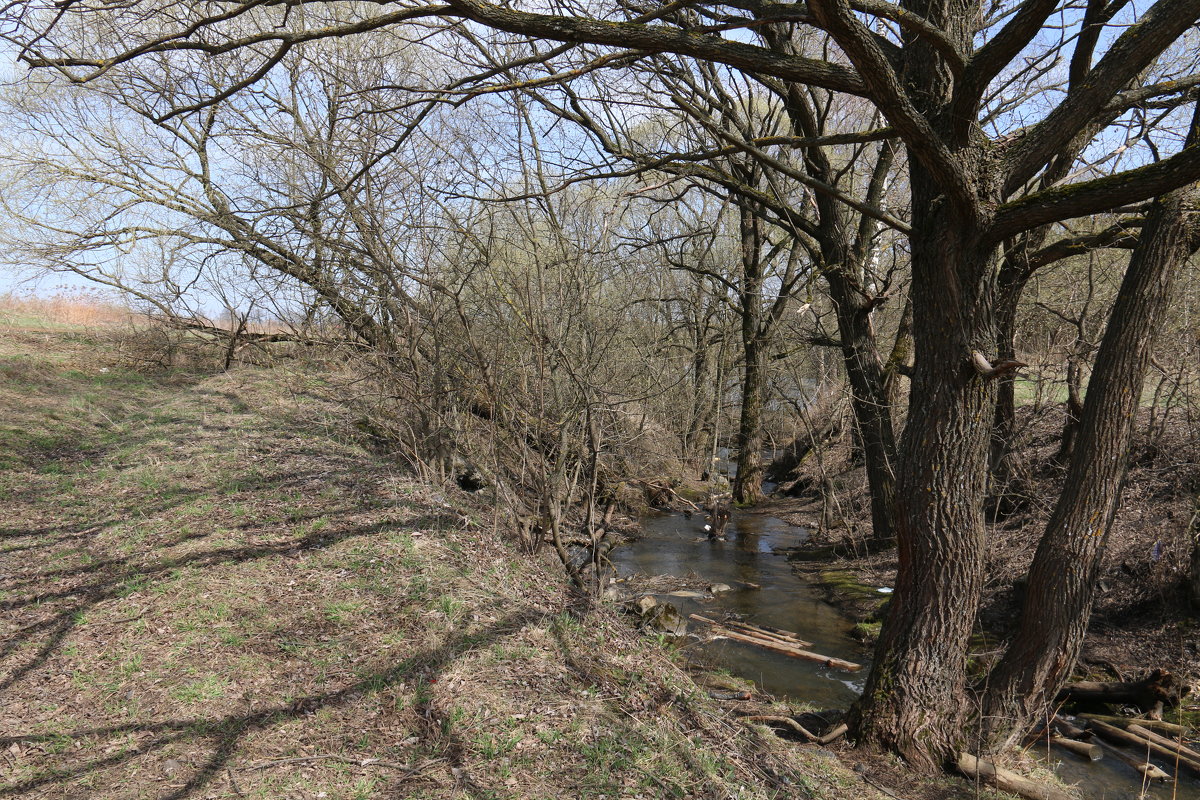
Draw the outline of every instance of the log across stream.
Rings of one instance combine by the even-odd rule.
[[[819,591],[797,579],[785,557],[774,550],[799,545],[808,534],[777,519],[760,515],[735,512],[726,532],[729,541],[711,542],[704,539],[701,515],[655,514],[642,519],[644,537],[629,545],[618,547],[610,555],[620,575],[670,575],[680,577],[695,576],[698,587],[724,582],[734,590],[707,600],[665,595],[660,598],[677,606],[685,618],[691,613],[719,617],[733,612],[754,623],[801,633],[811,651],[867,665],[870,652],[849,635],[853,624],[820,598]],[[866,670],[850,673],[723,637],[688,649],[698,660],[752,680],[768,692],[825,708],[846,708],[862,690]],[[708,637],[713,631],[693,622],[693,631]],[[756,590],[739,588],[748,582],[762,587]]]
[[[847,708],[861,692],[870,663],[870,651],[850,636],[852,623],[821,598],[821,592],[798,577],[778,549],[792,547],[804,541],[808,533],[776,519],[751,513],[735,512],[727,529],[728,542],[711,542],[704,539],[700,515],[654,514],[643,518],[643,538],[631,544],[618,547],[610,555],[620,575],[693,577],[695,586],[727,583],[733,591],[708,598],[660,595],[679,609],[685,619],[691,613],[718,620],[730,613],[756,625],[795,631],[812,651],[865,665],[863,671],[847,672],[726,637],[687,646],[697,661],[754,681],[766,692],[824,709]],[[1109,756],[1096,762],[1043,742],[1032,747],[1036,754],[1058,763],[1058,772],[1068,784],[1078,784],[1080,797],[1115,800],[1140,797],[1140,776],[1133,767]],[[1200,800],[1200,781],[1184,772],[1176,783],[1149,786],[1144,797],[1165,800]],[[692,621],[692,632],[707,638],[713,632],[711,626]],[[761,589],[741,588],[746,584],[757,584]]]

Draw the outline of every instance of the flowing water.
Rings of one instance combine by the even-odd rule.
[[[619,574],[692,576],[701,587],[724,582],[734,590],[709,599],[663,596],[684,614],[696,613],[715,619],[734,612],[749,622],[794,631],[812,644],[806,649],[863,664],[862,672],[848,673],[727,639],[687,645],[695,660],[755,681],[765,692],[822,708],[847,708],[861,693],[869,664],[870,651],[849,635],[853,624],[820,598],[819,591],[800,580],[779,550],[803,543],[808,533],[772,517],[735,512],[727,528],[728,542],[712,542],[705,539],[701,515],[653,514],[642,519],[643,538],[610,553]],[[1099,800],[1126,800],[1143,796],[1160,800],[1200,800],[1200,780],[1182,773],[1176,785],[1154,785],[1142,796],[1138,772],[1109,756],[1093,764],[1055,747],[1048,756],[1065,782],[1079,785],[1081,797]],[[759,584],[760,589],[742,588],[745,583]],[[1159,761],[1170,773],[1176,773],[1170,764]],[[691,627],[705,633],[701,624],[692,622]]]
[[[705,539],[701,515],[657,514],[643,519],[644,538],[610,553],[620,574],[696,576],[701,584],[727,583],[734,591],[706,600],[664,596],[685,614],[696,613],[712,618],[735,612],[750,622],[795,631],[812,644],[807,650],[867,665],[868,650],[848,635],[853,625],[819,597],[816,590],[797,579],[785,557],[775,550],[802,543],[807,532],[770,517],[735,512],[726,530],[728,542],[712,542]],[[698,659],[753,680],[769,693],[827,708],[847,707],[862,690],[866,669],[852,674],[731,640],[723,639],[691,646]],[[762,589],[740,589],[742,583],[758,584]]]

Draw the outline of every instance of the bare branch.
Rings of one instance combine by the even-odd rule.
[[[1025,131],[1007,155],[1007,174],[1003,189],[1004,196],[1008,196],[1026,183],[1083,128],[1105,110],[1116,94],[1172,44],[1200,17],[1200,0],[1158,0],[1136,23],[1123,32],[1091,71],[1086,81],[1071,88],[1067,96],[1044,120]]]
[[[1109,210],[1117,206],[1154,197],[1200,179],[1200,145],[1191,145],[1176,155],[1154,164],[1081,183],[1047,189],[998,207],[988,234],[992,240],[999,241],[1040,225]]]
[[[862,96],[868,91],[861,78],[851,70],[833,63],[797,56],[782,55],[765,48],[710,36],[656,26],[516,11],[478,0],[453,0],[451,6],[456,14],[499,30],[543,37],[557,41],[580,42],[637,49],[649,53],[670,52],[725,64],[738,68],[811,84],[832,90]]]

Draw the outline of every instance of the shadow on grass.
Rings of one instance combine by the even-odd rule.
[[[248,734],[273,727],[288,721],[345,705],[360,697],[384,690],[411,674],[420,673],[423,679],[434,677],[455,658],[467,651],[494,643],[527,625],[545,618],[547,611],[530,607],[515,612],[480,631],[458,635],[439,647],[430,649],[405,659],[390,669],[373,674],[337,690],[307,696],[282,704],[244,714],[232,714],[217,719],[197,718],[85,728],[64,733],[23,735],[0,737],[0,749],[18,745],[60,741],[64,738],[100,737],[139,732],[154,735],[135,749],[88,761],[19,782],[0,786],[0,797],[10,797],[62,784],[98,771],[116,766],[178,741],[209,742],[210,753],[204,762],[190,775],[185,783],[164,796],[162,800],[179,800],[192,796],[228,769],[242,739]]]
[[[87,611],[100,602],[120,596],[131,579],[149,580],[166,575],[182,567],[206,567],[247,562],[258,559],[293,555],[327,547],[340,541],[398,529],[425,529],[439,527],[449,519],[439,513],[400,523],[390,521],[338,530],[329,530],[262,545],[212,549],[160,560],[152,564],[131,558],[107,564],[118,574],[106,575],[97,580],[55,592],[47,592],[25,600],[0,603],[0,609],[7,611],[24,605],[38,605],[58,600],[75,600],[68,607],[57,610],[51,617],[20,628],[8,637],[0,649],[0,665],[36,635],[44,635],[45,639],[31,658],[22,665],[9,669],[0,683],[0,692],[7,691],[48,660]]]
[[[106,558],[78,566],[36,571],[12,572],[0,581],[0,590],[12,592],[31,586],[42,586],[48,581],[88,575],[108,570],[117,572],[113,580],[127,581],[161,571],[154,564],[147,570],[144,560],[139,560],[133,568],[129,558]],[[74,540],[82,540],[120,524],[127,523],[128,519],[115,519],[81,529],[71,530],[56,529],[59,535],[50,540],[0,551],[0,557],[9,553],[42,548],[52,553],[50,546]],[[37,605],[87,592],[88,584],[27,595],[19,599],[0,601],[0,611],[13,610],[24,606]],[[226,555],[247,551],[253,555],[270,555],[273,548],[288,547],[299,541],[310,541],[321,537],[315,533],[297,540],[209,551],[181,557],[174,566],[215,553],[219,561]],[[339,508],[324,508],[305,514],[290,514],[281,522],[270,523],[295,526],[322,518],[332,518],[362,510],[356,507],[346,506]],[[187,542],[206,538],[221,531],[213,530],[178,535],[169,540],[155,542],[154,547],[163,549],[177,546]],[[402,524],[407,526],[421,524],[436,526],[459,522],[458,517],[433,515]],[[237,530],[252,531],[265,527],[262,522],[248,522],[234,526]],[[144,508],[146,516],[171,511],[170,504]],[[203,490],[195,494],[208,497],[213,490]],[[178,505],[187,505],[191,498],[184,498]],[[310,545],[298,549],[311,549]]]

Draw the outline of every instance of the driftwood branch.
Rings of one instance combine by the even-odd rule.
[[[827,733],[818,739],[818,744],[823,745],[827,745],[847,734],[849,726],[845,723],[840,723]]]
[[[987,381],[1007,374],[1027,365],[1027,363],[1014,359],[1003,359],[993,364],[981,351],[975,350],[972,354],[972,363],[977,372]]]
[[[714,627],[720,635],[741,642],[751,644],[796,658],[823,664],[828,667],[851,672],[861,670],[863,665],[806,650],[793,643],[751,634],[750,632],[734,630],[716,621],[691,613],[690,618]]]
[[[1177,741],[1164,737],[1136,724],[1131,724],[1127,729],[1130,733],[1140,736],[1161,748],[1165,748],[1167,752],[1164,756],[1169,759],[1177,759],[1180,765],[1186,766],[1194,773],[1200,775],[1200,752],[1185,746],[1182,742]]]
[[[1077,714],[1081,719],[1104,722],[1124,728],[1133,723],[1137,723],[1143,727],[1175,735],[1184,735],[1188,732],[1185,726],[1159,720],[1139,719],[1110,715],[1087,713]]]
[[[1152,754],[1187,768],[1196,774],[1200,775],[1200,761],[1193,760],[1185,756],[1175,746],[1174,741],[1170,747],[1159,744],[1132,730],[1124,730],[1093,719],[1092,724],[1098,734],[1111,742],[1135,748],[1141,753]],[[1144,733],[1149,732],[1144,729],[1140,729]]]
[[[1136,757],[1098,738],[1093,742],[1109,756],[1123,762],[1136,770],[1146,779],[1150,781],[1166,782],[1171,780],[1171,775],[1147,760],[1145,756]]]
[[[1030,800],[1073,800],[1074,795],[1058,788],[1035,782],[964,752],[960,753],[957,763],[958,770],[969,778],[991,784],[1004,791],[1019,795]]]
[[[1103,756],[1103,751],[1099,746],[1095,744],[1061,736],[1052,736],[1049,741],[1055,745],[1091,761],[1099,761]]]
[[[784,716],[762,715],[752,715],[739,718],[745,723],[776,724],[785,726],[802,737],[807,741],[812,742],[817,742],[820,738],[809,731],[793,718]]]

